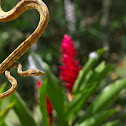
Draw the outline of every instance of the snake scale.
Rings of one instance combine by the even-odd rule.
[[[32,45],[33,44],[36,42],[44,31],[48,23],[49,15],[48,9],[45,3],[41,0],[22,0],[13,8],[9,11],[5,12],[1,9],[1,0],[0,1],[0,22],[8,22],[13,20],[20,16],[24,11],[31,9],[35,9],[39,12],[40,16],[40,20],[37,27],[33,33],[24,41],[4,60],[0,65],[0,76],[5,70],[5,75],[12,85],[11,88],[4,92],[0,94],[0,99],[3,99],[9,96],[16,90],[17,86],[17,82],[15,78],[11,76],[10,71],[12,68],[17,67],[17,71],[19,75],[24,76],[40,76],[44,74],[46,74],[42,71],[37,69],[32,69],[32,68],[28,70],[24,71],[22,71],[22,65],[18,62],[17,61]]]

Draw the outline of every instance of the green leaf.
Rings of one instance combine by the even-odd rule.
[[[99,73],[103,71],[101,70],[104,70],[105,66],[105,61],[102,61],[95,69],[95,71]]]
[[[78,77],[75,82],[73,89],[73,93],[77,93],[80,89],[81,86],[85,80],[86,76],[89,72],[94,66],[101,56],[105,50],[103,49],[101,49],[95,52],[95,54],[98,55],[94,58],[90,57],[89,58],[87,62],[79,73]]]
[[[14,126],[14,124],[9,122],[6,120],[5,119],[3,126]]]
[[[93,115],[97,113],[102,110],[103,110],[113,103],[114,100],[118,97],[120,93],[126,86],[126,79],[122,79],[118,80],[104,88],[102,92],[101,91],[100,95],[98,95],[94,101],[88,108],[85,113],[85,114],[81,120],[80,122],[86,118],[87,118],[91,115]]]
[[[45,73],[47,73],[43,76],[44,80],[46,78],[48,78],[47,85],[47,95],[49,96],[49,100],[50,100],[53,107],[56,111],[59,118],[59,122],[63,122],[62,120],[64,119],[62,118],[64,114],[64,108],[65,98],[63,93],[63,89],[62,88],[60,84],[59,86],[59,82],[58,80],[55,76],[51,71],[49,65],[41,60],[38,56],[39,55],[35,55],[33,52],[32,55],[33,60],[34,58],[34,63],[36,64],[40,64],[36,66],[40,66],[40,69],[44,69]],[[43,67],[43,68],[41,67],[42,65]],[[60,102],[60,106],[59,104]]]
[[[56,111],[59,118],[60,119],[64,119],[62,118],[64,114],[64,109],[65,97],[64,96],[62,87],[57,83],[50,78],[48,79],[47,88],[47,93],[52,104],[52,105]]]
[[[43,120],[43,124],[44,126],[48,126],[48,116],[46,102],[46,90],[47,84],[47,80],[45,80],[42,84],[42,85],[39,90],[40,97],[39,100],[40,104],[39,102],[40,106],[40,108],[42,115],[43,119],[41,120]]]
[[[102,79],[104,79],[106,77],[113,67],[114,66],[109,65],[105,67],[105,65],[101,70],[100,66],[101,66],[105,63],[101,63],[95,70],[91,75],[89,78],[89,79],[83,88],[81,92],[77,95],[75,95],[75,96],[71,102],[69,103],[67,108],[66,109],[66,117],[65,115],[66,120],[69,120],[70,117],[75,115],[75,113],[77,114],[82,107],[84,107],[85,104],[88,100],[93,94],[98,87]],[[98,69],[99,66],[99,71]]]
[[[65,119],[64,115],[65,107],[65,97],[63,91],[63,87],[62,89],[61,85],[58,84],[57,81],[52,80],[52,78],[48,78],[47,89],[47,93],[49,97],[49,101],[50,100],[52,105],[56,112],[59,120],[58,122],[59,122],[58,126],[62,126],[66,125],[66,123],[64,119]]]
[[[84,91],[86,92],[81,93],[74,97],[72,101],[70,102],[66,108],[65,119],[68,121],[69,120],[71,116],[76,116],[78,112],[84,105],[88,99],[90,95],[91,95],[95,88],[95,83],[92,83],[93,87],[92,85],[89,89],[88,87],[88,90]]]
[[[16,102],[17,101],[12,101],[14,102],[11,102],[7,108],[2,111],[0,111],[0,126],[3,126],[4,120],[7,115],[9,111],[14,105]]]
[[[95,114],[95,115],[88,118],[82,122],[80,122],[82,123],[78,125],[81,126],[100,126],[103,121],[104,121],[114,113],[116,112],[115,108],[114,110],[109,110],[100,112]]]
[[[115,121],[108,122],[100,126],[118,126],[116,125],[120,122],[118,121],[119,120]]]
[[[22,126],[38,126],[38,125],[34,119],[31,112],[27,107],[25,103],[18,93],[16,92],[14,93],[10,96],[10,99],[11,101],[16,100],[16,103],[13,108],[19,118],[20,122]]]
[[[1,85],[0,89],[0,93],[3,93],[5,89],[6,85],[6,83],[5,83]],[[1,109],[2,99],[1,101],[0,99],[0,111]]]
[[[102,62],[96,67],[94,71],[90,72],[90,75],[89,75],[87,80],[85,82],[80,88],[81,90],[79,91],[87,89],[87,87],[91,86],[92,82],[97,82],[97,88],[98,86],[102,80],[106,77],[113,68],[113,67],[114,66],[110,65],[105,66],[105,62],[104,61]]]
[[[66,125],[66,124],[64,120],[64,116],[65,100],[65,95],[64,97],[63,89],[61,85],[59,85],[59,81],[58,80],[55,76],[51,71],[49,65],[44,62],[43,61],[46,71],[46,77],[48,78],[47,85],[47,92],[49,99],[50,100],[53,107],[55,109],[57,113],[58,119],[59,117],[59,124],[57,125],[61,126],[64,125],[62,126]]]
[[[6,84],[7,83],[3,83],[0,88],[0,93],[1,93],[5,90]]]
[[[89,84],[92,82],[96,81],[98,84],[96,85],[100,85],[99,84],[104,78],[105,80],[105,78],[113,68],[113,65],[108,65],[104,67],[103,68],[102,70],[100,67],[99,71],[98,71],[97,67],[90,77],[87,82],[87,86],[89,82]],[[101,69],[101,72],[100,70]]]
[[[51,71],[49,66],[47,65],[49,64],[44,63],[44,64],[46,71],[46,75],[48,79],[47,86],[47,93],[52,104],[57,113],[58,116],[61,117],[63,116],[64,112],[64,108],[65,98],[63,93],[63,89],[62,88],[60,84],[59,86],[59,81],[57,79]],[[60,102],[60,106],[59,104]]]

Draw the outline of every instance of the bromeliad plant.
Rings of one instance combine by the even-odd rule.
[[[39,87],[39,101],[38,103],[42,117],[41,118],[43,126],[50,126],[48,125],[57,126],[113,126],[117,126],[118,121],[105,122],[106,119],[116,112],[116,109],[111,109],[110,107],[114,101],[117,99],[121,92],[126,86],[126,79],[121,79],[107,85],[99,91],[97,90],[101,85],[101,83],[114,67],[111,65],[106,65],[104,60],[98,64],[98,62],[105,50],[104,49],[100,49],[95,52],[91,53],[88,60],[83,67],[79,67],[79,61],[74,59],[76,55],[72,40],[69,36],[65,35],[62,43],[62,47],[61,51],[63,54],[61,60],[64,63],[60,67],[61,73],[60,71],[61,78],[66,84],[61,85],[60,82],[54,75],[47,64],[43,62],[46,71],[46,75],[42,82],[42,86]],[[26,106],[25,102],[21,98],[17,92],[10,97],[10,101],[17,100],[13,108],[18,117],[22,126],[37,126],[41,125],[34,118],[31,112]],[[52,106],[52,121],[49,125],[48,119],[49,117],[47,105],[47,95],[49,99],[48,99]],[[64,86],[68,89],[68,92],[72,94],[72,99],[70,100],[67,99],[68,96]],[[36,64],[41,63],[35,58],[35,54],[31,54]],[[96,97],[95,95],[96,91],[98,93]],[[90,100],[92,97],[94,100]],[[89,100],[91,101],[89,104]],[[87,105],[88,102],[88,107]]]

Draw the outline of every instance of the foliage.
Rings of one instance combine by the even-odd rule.
[[[68,28],[67,23],[64,7],[64,1],[60,0],[48,0],[44,1],[47,5],[50,13],[50,18],[48,26],[41,38],[38,40],[37,44],[18,60],[24,65],[23,69],[27,68],[27,57],[30,52],[32,52],[32,49],[46,62],[44,64],[47,70],[46,72],[46,76],[41,78],[43,81],[43,78],[49,78],[45,82],[45,90],[40,93],[42,93],[40,97],[44,95],[44,91],[50,95],[50,101],[54,104],[54,108],[57,113],[57,117],[63,117],[62,109],[70,108],[65,110],[66,114],[66,120],[72,120],[73,126],[81,116],[80,112],[85,112],[88,108],[88,106],[99,92],[99,88],[103,90],[103,85],[109,84],[109,77],[103,82],[104,78],[111,71],[112,67],[111,65],[104,65],[110,62],[119,65],[113,69],[116,69],[111,72],[110,77],[113,80],[120,78],[125,77],[125,56],[126,44],[125,45],[126,35],[125,29],[126,25],[126,17],[125,15],[126,11],[125,7],[126,1],[124,0],[108,0],[110,3],[109,8],[106,10],[104,5],[104,1],[108,1],[106,0],[71,0],[75,8],[75,12],[76,22],[75,27],[76,27],[75,31],[71,33]],[[68,33],[73,37],[75,41],[75,45],[79,51],[80,64],[85,64],[80,73],[78,78],[75,83],[73,90],[74,97],[72,101],[70,102],[67,101],[66,90],[63,90],[61,86],[57,87],[60,83],[58,79],[54,75],[58,76],[59,71],[57,66],[59,65],[59,59],[60,55],[59,50],[60,43],[62,35]],[[39,18],[37,11],[31,10],[24,13],[17,19],[13,21],[5,23],[0,23],[0,62],[2,62],[22,41],[28,37],[37,25]],[[23,99],[23,103],[27,104],[28,107],[33,108],[35,104],[35,97],[34,82],[32,78],[27,78],[21,79],[14,70],[13,72],[14,76],[18,79],[18,91]],[[87,55],[94,50],[103,47],[107,47],[109,50],[102,55],[102,59],[106,60],[98,64],[101,60],[88,58],[90,59],[87,62]],[[117,117],[122,120],[120,126],[126,125],[125,120],[125,95],[121,96],[113,106],[117,107],[121,105],[121,117]],[[3,10],[7,11],[14,7],[20,0],[1,0]],[[80,122],[86,124],[91,119],[91,123],[95,123],[95,117],[102,115],[107,114],[113,112],[113,108],[112,111],[106,110],[86,119],[85,118],[85,122]],[[107,126],[116,125],[118,121],[112,121],[102,125]],[[118,94],[123,87],[123,80],[118,81],[121,89],[114,91]],[[5,81],[5,77],[1,75],[0,79],[1,85]],[[56,102],[54,90],[61,95],[55,95],[58,99]],[[102,21],[104,18],[107,22],[107,25],[103,25]],[[57,105],[56,103],[59,99],[61,102],[61,106]],[[78,111],[77,120],[73,115]],[[113,95],[116,97],[118,96],[111,93],[110,100]],[[10,109],[8,104],[6,113]],[[42,114],[45,109],[43,108],[45,107],[41,108]],[[70,109],[75,105],[76,109]],[[107,15],[105,19],[103,15]],[[2,104],[7,100],[3,100]],[[107,104],[107,100],[103,102]],[[119,112],[115,117],[119,116]],[[41,105],[39,106],[45,106],[45,104]],[[65,99],[65,103],[63,104],[64,99]],[[98,108],[100,109],[101,103]],[[90,86],[94,84],[94,87]],[[103,12],[105,9],[106,13]],[[115,83],[112,85],[116,85],[116,82]],[[101,118],[97,118],[100,123],[99,119]],[[6,122],[6,124],[11,125]],[[46,111],[44,114],[46,115]],[[35,119],[31,117],[29,118]]]
[[[67,93],[65,89],[59,84],[59,80],[51,73],[50,74],[50,69],[48,65],[44,63],[44,67],[45,67],[47,73],[46,78],[48,78],[43,81],[42,85],[39,90],[39,95],[40,95],[38,104],[39,106],[39,110],[42,116],[41,117],[40,122],[37,122],[34,118],[34,113],[32,112],[28,109],[26,104],[17,92],[10,96],[11,108],[13,105],[13,109],[17,115],[20,121],[20,124],[24,126],[27,125],[33,126],[37,126],[41,125],[41,122],[44,126],[48,126],[48,115],[46,107],[46,95],[48,95],[50,101],[53,107],[53,125],[66,126],[71,124],[74,126],[95,126],[99,125],[108,126],[116,126],[118,122],[119,121],[114,121],[106,122],[104,121],[108,118],[117,111],[117,110],[110,107],[115,100],[117,99],[121,92],[126,86],[126,79],[122,79],[115,81],[110,84],[106,85],[100,92],[97,90],[102,83],[101,82],[109,73],[112,70],[113,66],[111,65],[105,65],[105,63],[103,60],[100,64],[96,65],[99,60],[99,59],[104,52],[104,48],[92,53],[96,53],[97,55],[98,56],[94,58],[90,53],[89,59],[87,62],[80,71],[79,75],[73,88],[73,97],[72,101],[67,100]],[[97,96],[95,96],[95,92],[99,92]],[[92,99],[90,104],[88,103],[91,98],[94,98]],[[14,106],[12,102],[16,100],[14,103]],[[85,74],[85,70],[86,72],[88,74]],[[88,106],[85,104],[89,104]],[[56,112],[54,115],[54,111]],[[58,120],[58,122],[56,121],[54,120]],[[55,79],[52,78],[54,77]],[[2,87],[1,90],[3,89]]]
[[[5,123],[5,119],[10,109],[14,106],[15,102],[15,100],[12,100],[11,104],[10,102],[8,106],[8,107],[3,110],[2,111],[2,106],[1,106],[3,102],[4,101],[0,101],[0,126],[3,126]],[[5,82],[1,87],[0,89],[0,93],[2,93],[4,91],[6,84]]]

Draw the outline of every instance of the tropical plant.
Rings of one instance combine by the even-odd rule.
[[[37,95],[39,99],[38,100],[39,111],[41,114],[39,122],[35,120],[34,115],[27,107],[25,103],[18,93],[17,92],[10,97],[10,101],[13,102],[12,101],[16,100],[16,102],[13,107],[13,109],[17,115],[20,121],[20,124],[24,126],[38,126],[42,124],[45,126],[51,125],[66,126],[68,125],[71,126],[116,126],[118,122],[117,120],[111,121],[104,121],[108,118],[117,111],[117,110],[110,107],[115,100],[117,99],[121,92],[126,86],[126,79],[120,79],[104,86],[102,86],[104,80],[113,68],[113,66],[111,65],[106,65],[104,60],[99,63],[98,62],[103,53],[104,53],[105,49],[100,49],[95,52],[90,53],[88,61],[85,64],[80,71],[80,67],[77,67],[79,71],[79,75],[78,76],[74,82],[74,85],[72,82],[72,90],[66,90],[64,87],[64,83],[63,85],[59,84],[61,83],[55,76],[51,71],[50,68],[45,62],[41,61],[43,64],[44,68],[46,72],[46,76],[44,77],[40,83],[40,79],[37,85],[39,90]],[[41,66],[39,61],[37,57],[36,59],[36,54],[32,53],[32,57],[34,60],[35,64],[40,64],[37,66]],[[70,101],[67,94],[70,92],[72,94],[72,98]],[[51,106],[51,117],[50,115],[48,105]],[[74,60],[75,56],[71,61],[77,62],[75,61]],[[51,123],[49,123],[49,118],[51,119]],[[59,68],[61,69],[65,67],[64,66]],[[76,65],[78,66],[78,62]]]

